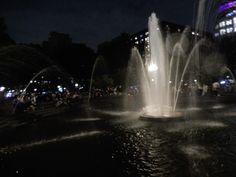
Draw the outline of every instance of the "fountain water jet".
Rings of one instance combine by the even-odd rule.
[[[144,104],[143,113],[141,118],[165,118],[163,119],[172,118],[179,118],[184,117],[182,112],[176,110],[177,105],[181,88],[183,84],[183,80],[187,78],[186,73],[189,72],[188,76],[191,81],[196,80],[200,67],[199,56],[200,58],[200,47],[204,45],[207,42],[204,38],[199,40],[200,39],[195,38],[193,46],[191,50],[189,50],[190,45],[184,45],[187,38],[187,34],[190,32],[189,28],[186,28],[181,35],[179,41],[174,44],[173,49],[168,48],[168,41],[164,42],[158,20],[155,13],[152,13],[149,19],[149,40],[150,52],[144,60],[139,53],[138,49],[134,48],[132,50],[131,59],[129,64],[133,65],[135,61],[137,66],[137,75],[140,80],[139,82],[141,91],[143,106]],[[170,54],[168,56],[168,49]]]

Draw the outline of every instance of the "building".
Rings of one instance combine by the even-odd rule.
[[[131,41],[132,45],[138,48],[142,55],[144,55],[144,53],[148,53],[145,51],[150,51],[149,44],[149,34],[148,29],[145,29],[141,31],[132,35],[131,36]],[[179,33],[181,35],[186,28],[186,26],[184,26],[168,22],[161,21],[159,25],[160,25],[160,29],[158,27],[157,30],[160,30],[161,30],[164,38],[169,34]],[[200,37],[200,34],[195,32],[196,31],[190,28],[189,27],[190,31],[190,36],[191,34],[192,38],[196,37]]]
[[[214,34],[214,38],[217,43],[218,43],[220,52],[226,57],[228,66],[236,76],[236,57],[235,59],[236,53],[236,0],[223,0],[219,5],[217,11],[216,21]]]
[[[216,38],[221,38],[227,36],[234,36],[236,33],[236,1],[234,0],[226,0],[228,1],[223,1],[219,6],[217,10],[218,11],[217,14],[216,22],[214,36]]]

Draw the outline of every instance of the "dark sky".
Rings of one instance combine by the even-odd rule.
[[[191,25],[192,23],[194,8],[194,2],[197,0],[1,0],[0,11],[2,16],[6,18],[8,28],[8,32],[15,41],[26,43],[39,43],[47,39],[48,33],[54,30],[56,31],[70,34],[74,42],[85,43],[92,47],[104,41],[109,40],[123,32],[135,33],[147,26],[147,19],[151,12],[156,12],[158,16],[161,20],[173,22],[185,25]]]

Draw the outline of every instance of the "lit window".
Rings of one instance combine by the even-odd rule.
[[[219,26],[222,27],[220,28],[225,27],[225,21],[223,21],[219,23]]]
[[[232,33],[233,29],[234,28],[230,27],[226,29],[227,33]]]
[[[232,25],[232,20],[231,19],[226,21],[226,25]]]
[[[235,12],[230,12],[226,14],[226,17],[229,17],[233,15],[234,13]]]
[[[220,35],[225,35],[226,34],[226,30],[225,29],[221,29],[220,31]]]
[[[236,23],[236,17],[233,18],[234,23]]]

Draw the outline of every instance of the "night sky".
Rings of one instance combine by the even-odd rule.
[[[91,47],[95,48],[97,44],[105,41],[110,40],[118,35],[122,32],[135,33],[147,27],[147,19],[151,12],[156,12],[158,16],[161,20],[168,21],[184,25],[191,25],[193,22],[193,17],[195,2],[195,0],[1,0],[0,10],[1,14],[0,15],[5,17],[8,28],[8,32],[15,41],[21,43],[40,43],[44,40],[46,40],[50,31],[56,31],[70,34],[74,42],[81,43],[85,43]]]

